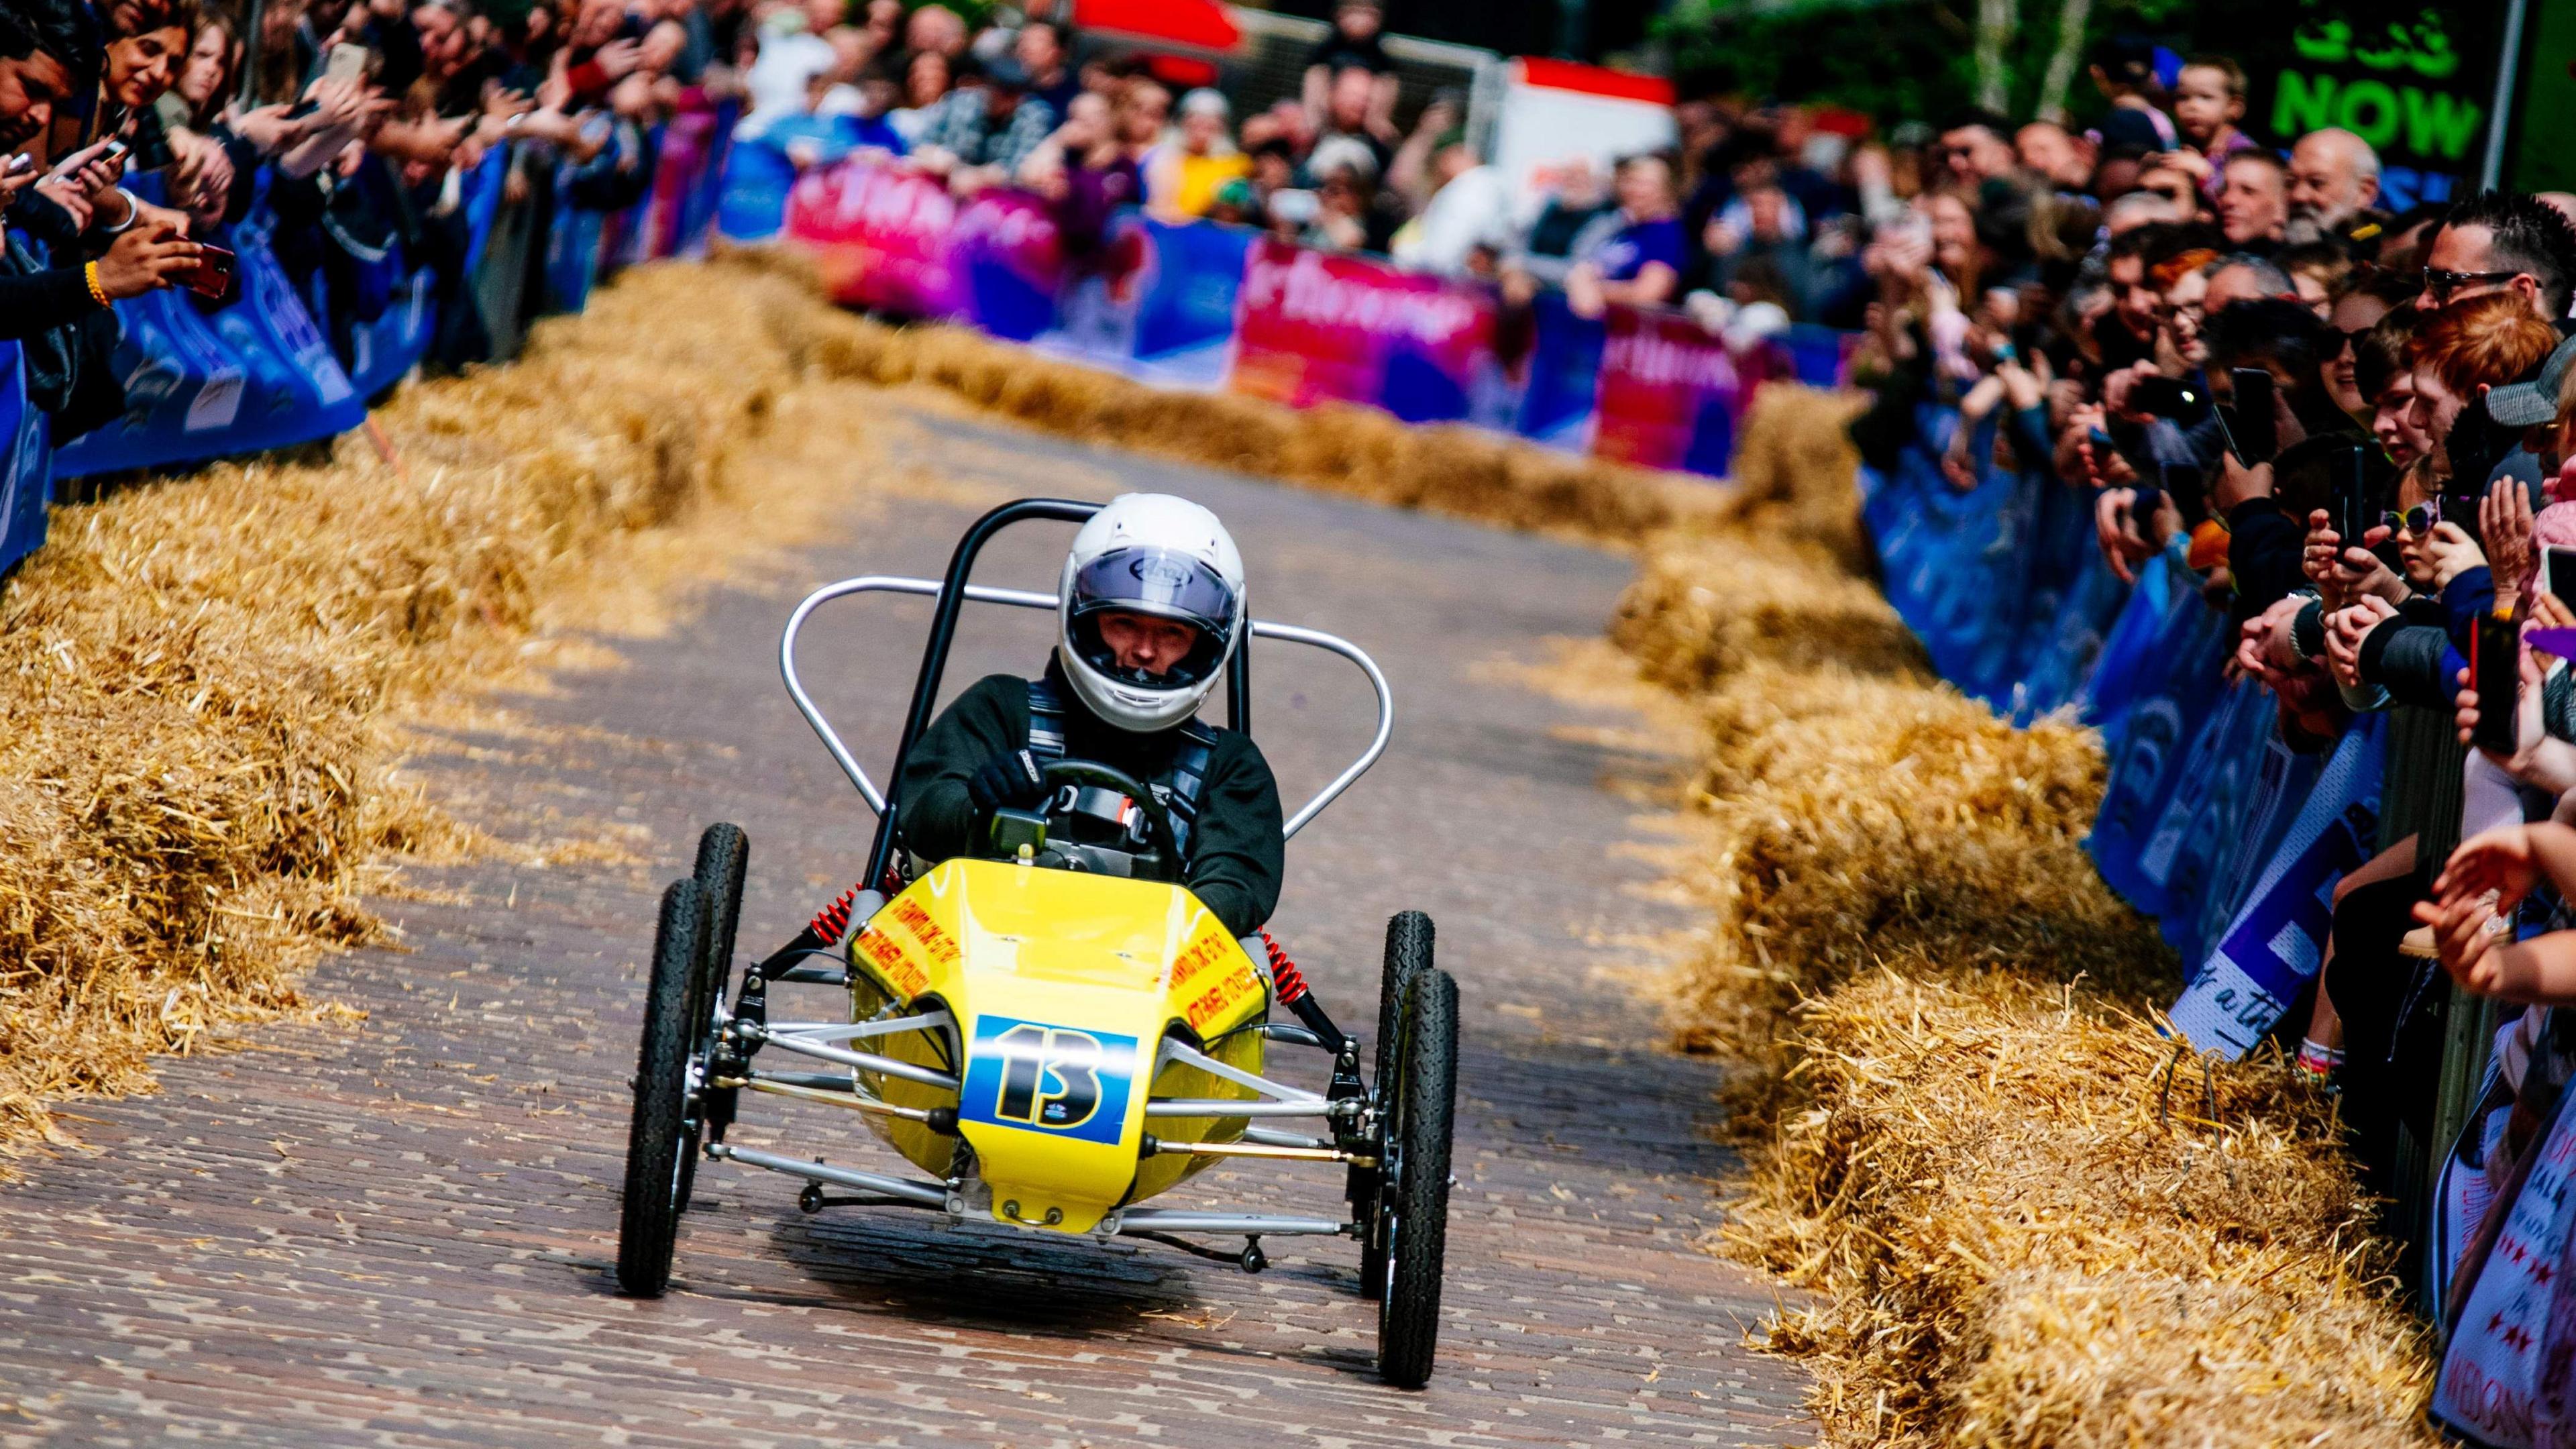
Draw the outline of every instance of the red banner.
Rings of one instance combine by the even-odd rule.
[[[835,300],[915,317],[946,318],[966,311],[965,288],[952,263],[951,237],[960,210],[941,180],[897,167],[851,163],[806,171],[789,192],[785,221],[786,234],[812,251],[824,282]]]
[[[1349,255],[1313,252],[1263,237],[1249,248],[1238,313],[1238,347],[1231,384],[1236,390],[1301,407],[1332,399],[1376,404],[1409,421],[1464,418],[1477,373],[1492,357],[1497,306],[1490,293]]]
[[[1608,309],[1597,400],[1598,412],[1592,452],[1599,457],[1645,466],[1722,475],[1731,456],[1734,428],[1761,380],[1777,371],[1773,351],[1766,346],[1739,357],[1685,314],[1614,306]]]

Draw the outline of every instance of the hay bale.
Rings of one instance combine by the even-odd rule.
[[[1694,802],[1714,844],[1683,876],[1717,913],[1716,927],[1673,1002],[1682,1045],[1733,1052],[1756,1067],[1732,1085],[1752,1174],[1721,1246],[1821,1291],[1814,1308],[1776,1321],[1770,1339],[1818,1367],[1818,1406],[1833,1442],[2037,1446],[2417,1444],[2432,1367],[2426,1339],[2398,1304],[2328,1105],[2273,1061],[2204,1071],[2153,1028],[2153,1004],[2170,998],[2179,974],[2152,926],[2109,893],[2080,848],[2104,787],[2099,742],[2062,719],[2017,730],[1938,680],[1889,607],[1861,577],[1845,398],[1767,391],[1738,456],[1745,511],[1723,527],[1654,538],[1610,632],[1646,676],[1690,697],[1706,725]]]
[[[1760,1160],[1731,1231],[1738,1249],[1832,1296],[1791,1331],[1843,1396],[1871,1406],[1873,1438],[2008,1445],[2428,1443],[2413,1419],[2431,1378],[2421,1336],[2398,1306],[2348,1162],[2335,1149],[2330,1104],[2275,1061],[2210,1068],[2184,1061],[2147,1020],[2108,1010],[2077,992],[1998,972],[1931,980],[1882,971],[1803,1004],[1793,1022],[1801,1101]]]
[[[1649,679],[1688,694],[1712,690],[1726,677],[1761,662],[1805,669],[1824,665],[1931,681],[1929,657],[1889,604],[1872,585],[1841,570],[1820,547],[1744,528],[1714,533],[1676,532],[1654,540],[1618,605],[1609,629],[1612,640],[1636,658]]]
[[[50,540],[12,580],[0,605],[0,1122],[0,1143],[45,1129],[44,1099],[146,1086],[151,1052],[192,1050],[242,1024],[301,1007],[292,976],[316,951],[367,938],[377,927],[357,902],[365,862],[383,851],[458,841],[414,793],[388,786],[395,716],[512,672],[522,640],[554,623],[612,624],[665,585],[743,548],[742,507],[793,511],[846,479],[861,413],[815,406],[846,385],[801,376],[793,360],[813,339],[755,324],[819,311],[795,279],[757,270],[660,267],[635,270],[579,317],[541,324],[522,362],[407,390],[378,416],[406,462],[397,472],[352,438],[318,463],[230,462],[56,510]]]
[[[1228,469],[1388,504],[1629,548],[1657,528],[1715,523],[1733,510],[1731,491],[1710,482],[1576,457],[1467,427],[1412,427],[1375,408],[1335,402],[1300,411],[1239,393],[1179,393],[1037,354],[959,326],[928,324],[897,327],[846,313],[802,318],[814,365],[832,374],[884,387],[911,384],[936,388],[970,405],[1063,436]]]

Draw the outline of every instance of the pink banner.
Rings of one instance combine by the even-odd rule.
[[[1615,306],[1608,309],[1597,400],[1598,414],[1592,450],[1595,456],[1650,467],[1722,474],[1730,457],[1735,426],[1759,382],[1777,370],[1768,347],[1739,356],[1684,314]]]
[[[1464,418],[1479,370],[1491,364],[1497,306],[1488,292],[1401,271],[1387,264],[1347,255],[1313,252],[1263,237],[1249,248],[1238,312],[1238,344],[1231,386],[1239,391],[1302,407],[1330,399],[1379,405],[1408,421]]]
[[[917,317],[946,318],[968,310],[965,288],[952,259],[951,237],[960,210],[941,181],[900,167],[851,162],[804,172],[788,194],[785,234],[813,252],[821,275],[834,300]]]

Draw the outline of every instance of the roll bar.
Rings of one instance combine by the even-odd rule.
[[[1055,611],[1060,601],[1051,594],[967,584],[974,559],[992,535],[1008,524],[1028,519],[1087,520],[1101,505],[1069,500],[1025,499],[999,506],[976,521],[961,540],[944,580],[878,575],[856,577],[823,586],[802,600],[788,618],[780,643],[780,672],[792,700],[841,770],[880,817],[865,881],[881,880],[891,859],[899,800],[892,799],[892,784],[932,718],[959,612],[966,601]],[[834,600],[874,592],[936,597],[931,634],[899,743],[888,790],[879,790],[803,686],[794,654],[801,629],[818,607]],[[1257,620],[1250,622],[1250,637],[1303,644],[1342,656],[1363,671],[1375,694],[1378,716],[1373,737],[1361,755],[1284,822],[1283,839],[1292,837],[1377,762],[1392,736],[1392,695],[1381,669],[1357,646],[1323,631]],[[1249,641],[1234,651],[1228,670],[1229,726],[1248,734],[1250,723]]]

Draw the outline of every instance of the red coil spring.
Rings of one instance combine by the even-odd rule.
[[[1272,935],[1265,929],[1258,932],[1264,945],[1276,987],[1276,998],[1283,1004],[1291,1004],[1307,995],[1308,987],[1299,970]]]
[[[812,918],[810,928],[815,937],[825,946],[836,944],[846,929],[855,898],[862,887],[854,884]],[[879,885],[880,893],[890,898],[903,888],[904,883],[897,867],[890,862]]]
[[[854,884],[812,918],[810,928],[815,936],[826,946],[836,944],[847,927],[849,914],[859,887]]]

